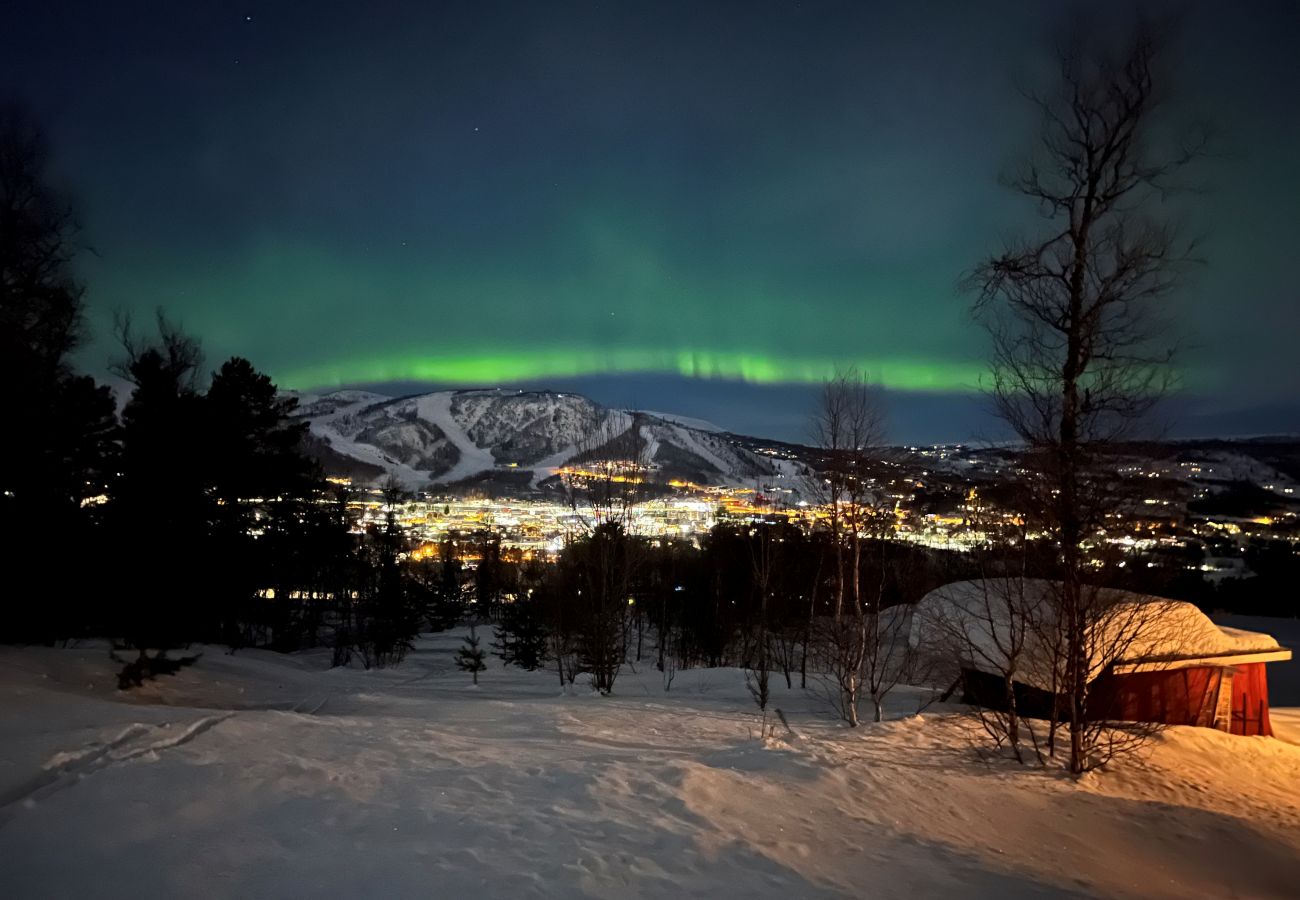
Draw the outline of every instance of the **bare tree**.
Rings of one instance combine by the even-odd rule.
[[[847,492],[848,469],[844,457],[851,444],[849,433],[850,404],[860,379],[851,371],[839,371],[824,384],[813,419],[812,434],[814,444],[823,454],[820,466],[816,467],[813,477],[812,493],[827,510],[829,534],[832,550],[832,584],[835,618],[839,617],[842,611],[845,589],[842,531],[844,527],[844,504]]]
[[[69,356],[83,338],[83,286],[75,279],[71,266],[79,247],[79,228],[71,202],[52,187],[48,180],[49,146],[35,118],[24,108],[11,102],[0,102],[0,371],[16,398],[68,375]],[[22,468],[6,466],[6,476],[17,474]],[[36,402],[48,402],[48,397],[39,395]]]
[[[1037,590],[1027,590],[1023,577],[997,579],[985,578],[944,588],[944,595],[921,610],[921,626],[928,631],[929,651],[956,663],[959,668],[956,674],[965,684],[965,697],[973,702],[973,713],[995,749],[1007,748],[1017,761],[1024,762],[1021,698],[1025,685],[1052,683],[1051,670],[1045,673],[1038,664],[1035,623],[1040,619],[1042,596]],[[1031,725],[1027,728],[1035,746],[1039,745]]]
[[[602,523],[615,523],[630,531],[635,510],[645,499],[649,466],[639,420],[635,413],[626,418],[619,412],[603,421],[598,428],[583,441],[575,454],[559,472],[573,517],[576,533],[589,533]]]
[[[1056,754],[1053,739],[1066,659],[1059,647],[1062,582],[1025,577],[1022,571],[951,584],[926,599],[916,613],[922,651],[956,666],[975,716],[996,749],[1007,749],[1021,763],[1033,759],[1043,765]],[[1122,721],[1124,690],[1141,690],[1116,677],[1126,663],[1141,663],[1144,672],[1157,672],[1169,666],[1168,660],[1185,652],[1186,625],[1177,602],[1087,585],[1083,588],[1091,616],[1085,628],[1085,664],[1089,706],[1083,742],[1089,751],[1080,771],[1101,767],[1117,756],[1139,748],[1164,725],[1157,722]]]
[[[892,564],[886,555],[889,511],[877,507],[871,518],[872,532],[879,551],[876,586],[864,597],[862,657],[860,668],[862,688],[872,703],[874,721],[879,722],[884,719],[884,703],[889,694],[910,675],[914,677],[919,671],[905,630],[911,620],[900,607],[885,607],[885,581]]]
[[[792,675],[799,662],[804,628],[802,624],[797,626],[786,623],[770,630],[770,643],[772,659],[783,675],[788,690],[793,687]]]
[[[193,393],[198,391],[203,359],[202,349],[197,339],[185,333],[181,326],[168,319],[160,307],[155,314],[157,339],[139,335],[130,313],[115,313],[114,318],[114,334],[122,351],[122,356],[110,365],[110,370],[116,375],[138,387],[143,367],[159,371],[176,384],[179,389]]]
[[[1084,677],[1087,690],[1078,743],[1086,754],[1077,767],[1071,755],[1071,771],[1087,771],[1103,767],[1112,760],[1141,748],[1165,726],[1161,722],[1118,721],[1123,712],[1114,672],[1119,665],[1129,660],[1144,660],[1146,673],[1158,673],[1168,668],[1167,657],[1184,653],[1189,635],[1180,612],[1183,604],[1163,598],[1111,590],[1090,584],[1083,586],[1081,603],[1088,616],[1083,636],[1083,656],[1088,667]]]
[[[762,714],[765,729],[768,703],[770,699],[770,681],[773,651],[773,638],[769,618],[769,603],[772,593],[774,570],[779,561],[780,546],[777,541],[771,524],[764,522],[751,529],[746,543],[749,551],[754,589],[757,594],[757,621],[753,626],[753,645],[746,674],[746,683],[751,696]]]
[[[817,629],[830,678],[832,708],[851,726],[858,725],[863,663],[873,634],[879,637],[878,602],[867,602],[862,591],[862,548],[864,535],[885,521],[874,504],[880,499],[876,484],[884,434],[884,415],[879,396],[855,369],[838,372],[824,387],[813,428],[824,455],[820,485],[821,499],[826,507],[832,556],[832,581],[835,598],[833,615]],[[875,530],[883,539],[884,527]]]
[[[1151,128],[1164,99],[1156,85],[1160,43],[1152,29],[1142,22],[1119,54],[1078,37],[1061,55],[1059,84],[1054,93],[1030,96],[1043,120],[1037,151],[1011,181],[1011,186],[1035,202],[1047,223],[1042,234],[1013,243],[969,274],[968,285],[978,295],[973,309],[993,339],[991,395],[1001,416],[1027,445],[1030,474],[1029,515],[1059,548],[1055,574],[1061,585],[1055,619],[1063,630],[1064,686],[1070,730],[1072,772],[1082,772],[1089,756],[1087,627],[1099,617],[1094,593],[1085,589],[1085,543],[1116,503],[1110,479],[1091,477],[1117,442],[1131,435],[1135,425],[1172,384],[1165,308],[1194,249],[1175,223],[1160,218],[1161,202],[1205,145],[1202,131],[1170,146]]]

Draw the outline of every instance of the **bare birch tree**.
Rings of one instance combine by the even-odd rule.
[[[1094,593],[1085,589],[1085,544],[1117,501],[1109,488],[1117,479],[1091,477],[1117,442],[1131,435],[1135,426],[1172,384],[1172,348],[1166,338],[1168,302],[1195,247],[1163,212],[1163,201],[1205,146],[1202,131],[1172,143],[1152,126],[1165,100],[1157,84],[1160,40],[1144,22],[1118,54],[1079,37],[1061,54],[1059,83],[1052,93],[1030,95],[1043,121],[1037,150],[1011,180],[1011,187],[1033,200],[1046,222],[1041,234],[1009,243],[1002,253],[983,262],[968,276],[976,314],[991,335],[993,348],[991,393],[999,413],[1029,448],[1030,487],[1029,516],[1057,547],[1056,574],[1061,584],[1056,620],[1062,627],[1071,771],[1083,772],[1089,756],[1088,626],[1098,618]]]
[[[862,689],[872,704],[874,722],[883,721],[885,698],[909,676],[918,674],[918,668],[905,629],[911,622],[899,607],[885,607],[885,581],[892,563],[886,554],[890,511],[877,506],[871,520],[872,530],[879,552],[876,574],[876,583],[864,599],[864,623],[860,671]]]
[[[830,681],[832,707],[851,727],[859,724],[863,666],[869,647],[879,635],[879,602],[866,602],[862,584],[862,539],[881,515],[874,505],[879,498],[876,482],[884,437],[884,411],[878,393],[853,369],[840,372],[824,386],[813,429],[824,455],[820,498],[827,508],[832,557],[832,582],[835,599],[833,615],[821,625],[819,637]]]
[[[1045,674],[1037,665],[1034,623],[1040,620],[1041,591],[1027,590],[1023,577],[998,579],[984,578],[974,582],[959,583],[946,588],[943,602],[932,603],[921,614],[929,651],[956,663],[965,686],[965,697],[974,702],[973,713],[995,750],[1007,749],[1018,762],[1026,762],[1022,731],[1020,696],[1026,683],[1042,684]],[[1035,735],[1031,724],[1028,734]]]
[[[746,542],[750,557],[754,590],[757,594],[757,621],[752,624],[753,644],[746,672],[746,684],[752,698],[762,714],[765,730],[767,709],[770,698],[770,680],[772,665],[773,636],[770,624],[769,602],[772,594],[774,571],[779,564],[780,549],[771,524],[764,522],[750,529]]]

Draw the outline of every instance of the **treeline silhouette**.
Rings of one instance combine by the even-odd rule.
[[[48,147],[33,117],[17,104],[0,104],[0,382],[6,390],[7,429],[0,447],[0,537],[5,553],[0,641],[47,642],[95,635],[111,637],[138,654],[122,673],[125,684],[176,666],[165,652],[197,641],[288,648],[318,642],[326,626],[340,662],[356,654],[374,665],[400,656],[420,623],[398,566],[402,547],[395,526],[355,534],[345,497],[335,496],[301,446],[306,424],[291,420],[295,405],[246,360],[232,357],[206,379],[199,344],[159,314],[156,333],[141,335],[127,319],[117,323],[122,356],[113,369],[131,388],[120,411],[111,389],[74,370],[71,356],[86,338],[84,291],[71,266],[81,246],[73,205],[47,180]]]

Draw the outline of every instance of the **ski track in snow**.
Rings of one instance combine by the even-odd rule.
[[[60,752],[53,756],[39,775],[0,796],[0,829],[16,816],[20,808],[30,808],[54,794],[77,784],[94,773],[144,757],[187,744],[210,729],[232,717],[234,712],[205,716],[189,723],[173,733],[169,725],[150,726],[139,723],[132,723],[115,738],[101,744],[93,744],[77,750]],[[164,734],[156,740],[136,741],[144,736]]]
[[[539,461],[531,468],[532,474],[531,487],[536,488],[542,480],[556,474],[562,466],[579,451],[576,445],[569,445],[561,450]]]
[[[656,457],[660,448],[660,442],[655,436],[652,428],[648,424],[641,426],[640,432],[642,438],[645,442],[644,459],[647,464],[652,464]]]
[[[438,426],[461,454],[455,466],[447,472],[434,479],[435,483],[452,483],[496,467],[496,462],[491,452],[476,445],[470,438],[465,429],[452,416],[451,405],[455,392],[439,392],[417,398],[417,409],[419,417]]]
[[[684,426],[699,431],[716,433],[720,434],[725,433],[726,429],[706,420],[676,414],[644,410],[640,412],[644,415],[659,419],[666,422]]]
[[[337,422],[344,417],[355,415],[365,408],[385,399],[373,395],[347,405],[325,417],[310,421],[310,427],[314,434],[325,439],[335,451],[381,468],[390,473],[408,488],[421,487],[429,482],[428,473],[417,470],[390,457],[377,447],[370,444],[355,441],[343,434],[337,427]]]
[[[728,473],[732,468],[710,449],[694,439],[691,435],[679,426],[673,425],[670,432],[681,442],[680,446],[708,461],[721,473]]]

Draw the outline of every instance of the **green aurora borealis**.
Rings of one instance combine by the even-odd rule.
[[[819,382],[840,366],[854,365],[881,385],[904,390],[971,391],[983,369],[977,355],[969,353],[969,325],[959,299],[939,317],[914,276],[873,277],[863,266],[844,266],[842,271],[781,273],[780,266],[755,260],[735,265],[734,273],[711,272],[672,255],[684,252],[668,240],[631,242],[635,227],[595,229],[587,222],[564,237],[546,236],[560,245],[530,257],[528,245],[470,262],[407,246],[345,258],[282,242],[260,247],[214,282],[194,284],[187,270],[163,275],[150,294],[186,298],[185,326],[204,335],[209,344],[241,346],[251,358],[276,360],[269,370],[285,385],[298,388],[398,381],[458,385],[483,385],[615,373],[651,373],[762,384]],[[951,275],[938,267],[930,292],[952,295]],[[882,295],[876,303],[858,302],[852,294],[866,281]],[[907,331],[928,332],[926,342],[941,352],[916,352],[921,340],[898,341]],[[380,310],[357,297],[386,297]]]
[[[544,352],[502,353],[488,350],[464,355],[396,356],[372,360],[349,360],[343,363],[287,372],[281,377],[286,383],[311,385],[403,381],[426,381],[432,383],[474,385],[530,381],[552,376],[572,377],[601,373],[667,373],[693,378],[723,378],[755,383],[819,383],[835,370],[832,362],[726,354],[709,351],[660,351],[620,348],[606,352],[556,349]],[[977,386],[980,368],[974,365],[963,368],[951,364],[901,360],[870,360],[861,364],[874,383],[902,390],[965,390]]]

